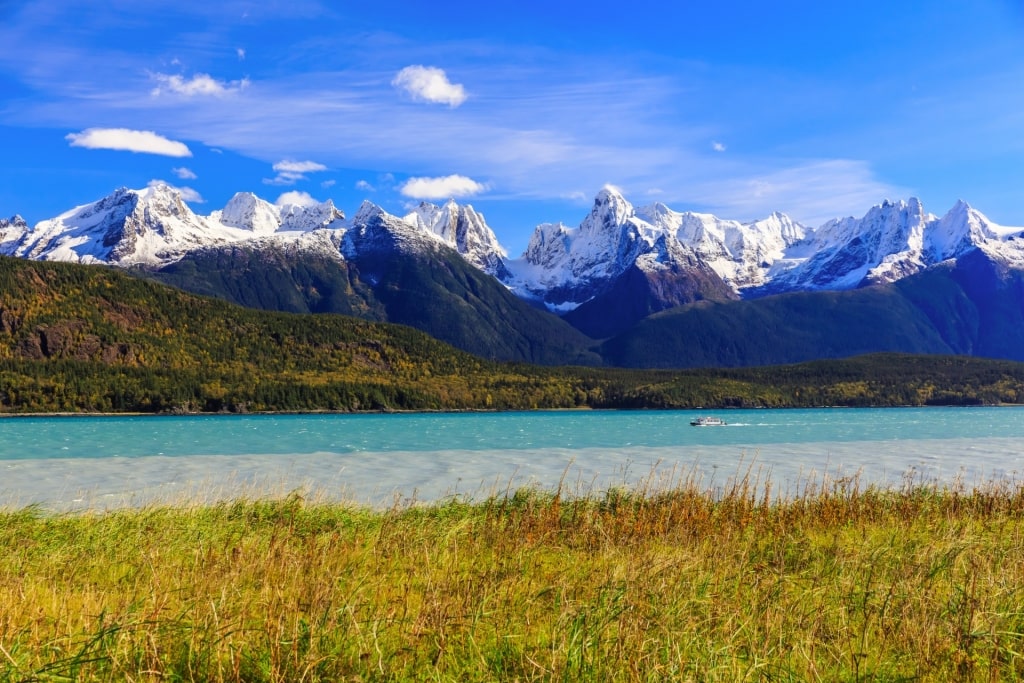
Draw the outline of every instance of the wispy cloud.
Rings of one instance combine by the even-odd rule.
[[[416,199],[438,199],[462,197],[478,194],[487,190],[487,186],[462,175],[450,175],[442,177],[416,177],[408,179],[402,186],[400,191],[404,196]]]
[[[180,179],[187,180],[193,180],[198,178],[197,174],[193,172],[193,171],[186,167],[175,167],[177,168],[172,168],[172,172]]]
[[[439,68],[419,65],[412,65],[404,68],[392,79],[392,85],[404,91],[416,100],[432,103],[448,104],[451,108],[458,107],[468,98],[464,88],[461,84],[454,84],[450,82],[445,71]]]
[[[93,149],[104,149],[154,154],[175,157],[191,157],[192,153],[184,143],[168,139],[152,131],[136,130],[121,128],[90,128],[78,133],[71,133],[65,136],[72,146]]]
[[[367,181],[360,179],[355,184],[355,188],[361,191],[370,192],[374,192],[376,191],[373,185]]]
[[[229,82],[217,80],[207,74],[197,74],[187,79],[180,75],[169,75],[155,72],[151,77],[159,84],[150,91],[153,96],[159,96],[167,93],[171,93],[188,97],[220,97],[246,89],[250,84],[248,78]]]
[[[749,71],[723,73],[705,64],[675,63],[672,70],[648,71],[642,64],[598,54],[578,55],[526,45],[474,46],[434,41],[420,48],[395,38],[385,50],[354,53],[331,43],[331,52],[317,53],[316,72],[275,69],[259,73],[245,90],[246,106],[240,108],[230,95],[249,81],[228,81],[186,70],[189,63],[206,64],[184,54],[180,66],[163,66],[162,80],[153,81],[154,61],[119,51],[115,42],[87,53],[51,43],[17,67],[33,90],[47,95],[16,107],[0,104],[8,119],[75,130],[96,121],[160,131],[254,159],[318,158],[313,168],[281,161],[264,183],[275,186],[295,185],[327,167],[355,169],[383,195],[391,191],[433,199],[482,193],[480,178],[488,179],[488,198],[524,201],[583,197],[585,203],[608,180],[640,197],[652,187],[663,191],[657,198],[678,209],[698,208],[745,220],[783,209],[803,221],[816,220],[825,213],[861,211],[885,196],[900,196],[901,188],[884,182],[875,164],[856,158],[858,153],[830,131],[790,123],[809,103],[842,101],[841,97],[820,97],[822,83],[806,79],[752,77]],[[400,185],[385,182],[371,172],[386,169],[421,177]],[[772,101],[765,118],[739,114],[750,101]],[[769,140],[760,130],[788,132],[784,144],[773,141],[753,150],[751,141]],[[455,168],[473,186],[438,182]],[[395,106],[396,90],[404,97],[439,106]],[[239,68],[231,46],[221,67],[204,66],[204,70]],[[66,76],[71,64],[86,63],[72,87]],[[796,117],[797,123],[817,120],[818,110]],[[876,134],[858,119],[862,141]],[[888,148],[893,156],[908,143],[902,138]],[[16,53],[0,56],[0,65],[20,58]],[[204,49],[224,51],[225,39]],[[795,190],[794,179],[808,181],[803,191]],[[809,144],[819,132],[828,144]],[[447,65],[452,76],[429,63]],[[151,96],[154,84],[163,96]]]
[[[789,168],[759,172],[748,169],[744,174],[729,178],[721,178],[695,185],[692,189],[694,197],[701,196],[707,208],[722,216],[747,219],[764,217],[773,210],[782,211],[812,227],[816,227],[831,219],[846,214],[860,216],[870,207],[887,198],[908,196],[909,189],[891,186],[876,179],[868,163],[856,160],[812,160]]]
[[[283,173],[304,173],[324,171],[327,170],[327,166],[317,162],[309,161],[292,161],[286,160],[273,164],[273,170]]]
[[[278,175],[271,179],[264,179],[263,182],[269,185],[292,185],[306,178],[306,173],[319,172],[327,170],[327,166],[313,161],[295,161],[285,160],[274,164],[272,168]]]

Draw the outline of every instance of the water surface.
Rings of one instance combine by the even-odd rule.
[[[719,491],[746,475],[760,483],[770,480],[776,493],[797,493],[809,482],[855,476],[864,484],[900,485],[904,481],[977,485],[994,480],[1015,482],[1024,453],[1024,408],[926,408],[696,411],[648,411],[347,415],[44,417],[0,419],[0,506],[18,506],[35,503],[51,508],[100,507],[284,493],[297,489],[320,496],[378,506],[409,499],[429,501],[455,495],[479,498],[528,485],[587,493],[617,486],[693,481],[711,492]],[[688,421],[699,414],[714,414],[728,421],[727,427],[693,428]]]

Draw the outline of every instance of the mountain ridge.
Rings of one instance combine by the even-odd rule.
[[[548,223],[536,227],[522,256],[511,259],[480,212],[451,200],[439,206],[423,201],[404,216],[392,216],[391,226],[411,226],[416,233],[446,244],[477,268],[493,276],[523,298],[540,302],[555,313],[573,309],[593,297],[632,266],[649,269],[693,258],[716,273],[733,292],[746,298],[784,291],[840,289],[896,280],[978,247],[1024,268],[1024,228],[998,226],[961,199],[942,217],[927,213],[918,199],[881,202],[860,217],[837,218],[811,229],[778,212],[760,220],[744,223],[697,212],[679,212],[659,203],[636,209],[617,189],[607,186],[597,193],[593,207],[577,228]],[[262,239],[299,243],[303,234],[324,230],[343,234],[387,212],[366,200],[351,220],[329,200],[317,204],[276,206],[248,192],[237,192],[223,208],[202,216],[194,213],[175,188],[158,183],[141,191],[122,188],[95,202],[82,205],[30,227],[18,216],[0,221],[0,253],[33,259],[153,266],[163,266],[196,249]]]
[[[990,334],[1017,341],[1024,326],[1020,272],[1024,272],[1024,229],[998,226],[962,200],[941,217],[926,212],[920,200],[883,201],[858,218],[846,216],[811,229],[778,212],[747,224],[697,212],[678,212],[661,203],[636,208],[613,186],[604,187],[577,228],[548,223],[538,226],[522,256],[511,260],[480,213],[451,199],[439,207],[424,201],[399,217],[366,200],[350,220],[333,203],[275,206],[251,193],[239,192],[224,207],[205,216],[195,214],[174,188],[159,184],[138,191],[122,188],[96,202],[77,207],[31,228],[16,216],[0,222],[0,253],[29,259],[115,265],[176,286],[257,307],[299,312],[332,312],[412,325],[469,352],[488,358],[554,364],[600,364],[679,366],[797,361],[843,352],[902,351],[1020,356],[1012,343],[992,343]],[[845,315],[806,317],[775,300],[776,295],[819,293],[816,306],[828,311],[839,298],[851,304]],[[743,339],[757,338],[763,326],[792,330],[776,344],[802,349],[800,357],[782,348],[768,354]],[[831,341],[819,330],[790,329],[778,315],[836,329]],[[903,282],[903,287],[884,294],[833,295]],[[881,307],[873,324],[868,314],[852,314],[868,300]],[[697,352],[702,345],[747,350],[745,354]],[[672,328],[682,319],[697,327],[681,336]],[[926,281],[951,299],[941,302],[919,282]]]

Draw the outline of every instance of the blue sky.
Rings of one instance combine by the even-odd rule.
[[[158,179],[181,188],[198,214],[221,208],[236,191],[250,191],[273,202],[284,196],[332,200],[350,216],[366,198],[395,213],[423,199],[440,203],[451,196],[480,210],[513,256],[520,254],[538,222],[579,223],[602,186],[613,183],[637,206],[660,200],[674,209],[708,211],[723,217],[751,221],[778,209],[814,227],[834,216],[860,215],[884,199],[920,197],[928,210],[941,215],[962,197],[999,224],[1024,226],[1024,4],[1019,0],[860,2],[620,2],[532,1],[475,3],[266,1],[0,2],[0,216],[23,215],[30,224],[102,197],[121,186],[140,188]]]

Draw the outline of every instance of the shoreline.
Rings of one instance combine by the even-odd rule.
[[[993,403],[976,405],[946,404],[854,405],[743,407],[734,406],[716,407],[618,408],[596,408],[589,406],[580,406],[569,408],[499,409],[468,408],[462,409],[382,410],[298,410],[234,412],[230,411],[192,412],[12,412],[0,411],[0,420],[7,418],[88,417],[226,417],[297,415],[302,416],[335,415],[421,415],[541,413],[599,413],[604,412],[637,413],[684,412],[722,412],[776,410],[841,410],[960,409],[971,410],[989,408],[1024,408],[1024,403]]]

